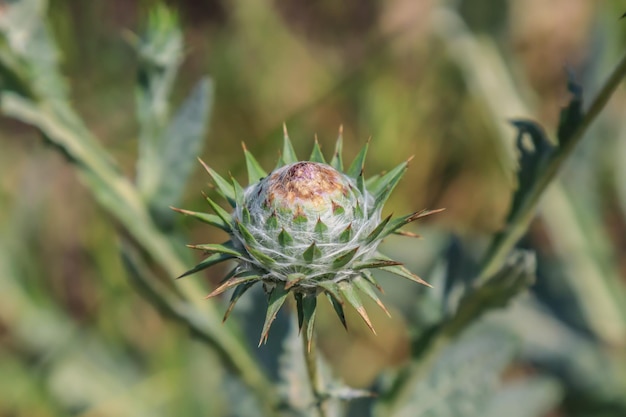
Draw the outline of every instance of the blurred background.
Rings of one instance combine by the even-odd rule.
[[[569,100],[566,68],[570,69],[589,99],[596,91],[626,47],[626,6],[621,1],[557,0],[470,0],[223,1],[166,1],[179,17],[185,48],[170,102],[177,108],[200,78],[208,73],[214,85],[211,115],[200,156],[217,171],[246,181],[242,140],[268,171],[276,164],[285,121],[298,156],[308,157],[316,134],[324,152],[330,158],[340,125],[344,126],[344,156],[349,162],[371,136],[366,175],[388,170],[412,155],[416,157],[385,209],[398,215],[424,208],[446,207],[447,211],[419,224],[415,229],[424,239],[390,238],[383,248],[425,279],[435,281],[450,268],[450,251],[462,247],[468,257],[485,247],[488,238],[503,227],[515,188],[515,131],[508,120],[526,117],[540,122],[550,135],[557,128],[560,110]],[[130,285],[120,254],[119,234],[125,231],[97,202],[66,159],[27,125],[5,117],[0,118],[0,233],[6,246],[0,256],[0,416],[156,416],[239,415],[231,401],[217,394],[229,381],[218,357],[181,327],[165,318]],[[538,277],[525,306],[494,311],[493,322],[504,321],[523,341],[518,358],[507,368],[504,379],[525,375],[549,375],[550,399],[537,415],[625,415],[626,311],[624,292],[626,277],[626,92],[622,85],[542,201],[538,215],[521,245],[537,251]],[[69,86],[72,105],[129,178],[134,178],[139,130],[135,100],[139,56],[132,42],[143,29],[156,0],[50,0],[46,15],[61,56],[61,71]],[[370,387],[379,375],[399,369],[410,360],[414,336],[437,317],[429,308],[433,296],[382,277],[386,300],[392,307],[392,319],[375,311],[373,319],[380,336],[372,336],[355,315],[349,314],[350,332],[346,333],[330,312],[321,314],[319,326],[320,344],[333,370],[351,386]],[[192,170],[179,207],[208,212],[200,191],[212,192],[199,165]],[[220,242],[224,233],[180,216],[174,218],[183,243]],[[260,332],[258,294],[240,302],[234,316],[255,342]],[[216,268],[185,279],[201,281],[207,289],[219,281],[225,270]],[[276,371],[272,343],[255,351],[271,375]],[[12,2],[0,0],[0,13]]]

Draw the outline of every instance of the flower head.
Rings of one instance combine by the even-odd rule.
[[[382,269],[424,285],[429,285],[399,263],[379,253],[377,247],[383,238],[393,233],[411,235],[400,228],[417,219],[439,211],[424,210],[394,219],[389,216],[381,220],[382,207],[407,168],[409,159],[387,173],[365,181],[363,177],[363,167],[368,145],[364,147],[351,165],[344,170],[342,158],[342,140],[341,131],[330,165],[325,161],[317,141],[309,161],[298,161],[285,129],[283,154],[276,168],[267,175],[244,145],[250,185],[244,189],[232,177],[230,183],[201,161],[220,193],[233,208],[231,214],[206,197],[215,214],[199,213],[175,209],[228,232],[231,239],[221,244],[203,244],[190,247],[207,252],[210,256],[181,277],[230,259],[236,260],[236,266],[208,298],[235,287],[224,320],[228,317],[238,299],[256,283],[262,282],[268,297],[268,309],[260,342],[266,341],[271,324],[290,292],[295,296],[300,326],[306,325],[307,332],[312,333],[318,294],[326,294],[342,322],[346,326],[343,307],[347,304],[353,306],[373,332],[373,327],[361,301],[360,292],[371,298],[387,313],[372,287],[382,290],[371,274],[371,269]]]

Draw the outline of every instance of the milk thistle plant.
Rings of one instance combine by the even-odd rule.
[[[220,244],[196,244],[189,247],[206,252],[210,256],[180,277],[186,276],[224,261],[235,260],[237,264],[226,276],[222,282],[207,298],[215,296],[235,287],[224,320],[226,320],[239,298],[256,283],[261,282],[268,297],[268,307],[259,345],[267,340],[271,324],[290,293],[295,297],[299,327],[305,326],[309,350],[315,320],[317,296],[325,293],[345,328],[344,306],[348,304],[355,309],[371,330],[375,332],[361,299],[360,292],[372,299],[389,315],[373,288],[383,291],[370,272],[374,269],[381,269],[423,285],[430,285],[394,260],[378,252],[378,244],[390,234],[417,236],[401,229],[406,224],[441,210],[422,210],[399,218],[381,217],[383,205],[407,169],[410,158],[385,174],[364,180],[364,163],[368,147],[367,143],[348,168],[344,170],[341,129],[331,162],[327,164],[317,141],[308,161],[298,161],[286,130],[284,128],[284,149],[276,168],[268,175],[244,145],[244,151],[250,184],[244,189],[233,177],[228,181],[201,161],[214,182],[219,193],[234,209],[229,213],[210,198],[205,197],[215,215],[176,209],[225,231],[231,236],[229,240]]]

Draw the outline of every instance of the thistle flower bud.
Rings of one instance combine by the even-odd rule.
[[[244,203],[236,208],[233,216],[236,223],[243,224],[253,237],[257,245],[253,248],[265,256],[251,261],[259,268],[267,267],[267,275],[286,283],[293,274],[302,274],[303,278],[292,286],[293,290],[318,289],[317,280],[324,279],[338,281],[349,278],[356,273],[345,266],[351,259],[362,257],[373,251],[378,244],[378,239],[364,245],[364,238],[373,230],[380,218],[380,209],[367,218],[365,214],[373,203],[373,197],[367,192],[361,193],[352,179],[328,165],[316,162],[297,162],[278,169],[245,190]],[[245,236],[236,231],[235,235],[245,250],[247,244]]]
[[[354,307],[372,331],[374,330],[360,298],[360,292],[371,298],[387,313],[386,309],[372,288],[381,290],[370,270],[382,269],[421,284],[429,285],[399,263],[379,253],[377,247],[382,239],[392,234],[411,235],[400,228],[413,221],[442,210],[424,210],[402,217],[381,219],[382,207],[407,168],[409,159],[387,173],[366,181],[363,177],[363,167],[368,145],[364,147],[351,165],[343,171],[341,130],[332,161],[327,165],[316,141],[310,161],[298,161],[285,129],[283,154],[277,168],[268,175],[248,150],[244,147],[250,185],[244,190],[234,178],[229,182],[201,161],[220,193],[234,209],[231,214],[207,197],[207,201],[216,214],[200,213],[175,209],[228,232],[231,239],[221,244],[190,245],[209,254],[205,260],[181,276],[186,276],[227,260],[237,260],[237,265],[208,297],[217,295],[231,288],[235,288],[224,319],[228,317],[238,299],[256,283],[262,282],[268,295],[268,308],[260,343],[266,341],[271,324],[290,293],[295,296],[300,327],[305,325],[310,341],[315,318],[317,295],[324,294],[328,297],[342,323],[346,326],[344,311],[346,303]]]

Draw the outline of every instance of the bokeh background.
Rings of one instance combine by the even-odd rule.
[[[436,280],[440,256],[448,252],[451,239],[477,251],[503,226],[515,187],[515,129],[507,122],[515,117],[537,119],[549,133],[556,129],[560,109],[568,102],[566,67],[583,86],[586,98],[592,96],[626,47],[626,6],[621,1],[557,0],[440,1],[432,0],[354,1],[170,1],[166,4],[178,13],[185,41],[184,58],[171,98],[176,107],[201,77],[209,73],[214,85],[213,105],[201,157],[219,172],[245,180],[242,140],[268,170],[275,165],[282,142],[282,125],[285,121],[298,155],[308,156],[316,134],[323,151],[330,157],[340,124],[344,126],[344,153],[349,161],[371,136],[366,175],[388,170],[412,154],[415,160],[386,207],[398,215],[425,207],[448,209],[414,229],[426,238],[412,241],[392,237],[384,246],[427,280]],[[231,400],[217,394],[229,381],[217,357],[183,328],[165,318],[130,285],[120,257],[120,226],[100,207],[62,154],[43,142],[35,129],[3,116],[0,120],[0,231],[8,249],[1,253],[0,302],[0,416],[157,416],[236,415]],[[621,373],[626,359],[626,297],[626,92],[622,85],[543,200],[523,245],[538,252],[538,278],[531,295],[544,315],[538,320],[517,311],[522,336],[580,356],[585,364],[571,372],[566,361],[543,367],[523,354],[506,375],[548,373],[563,385],[542,415],[619,415],[624,375],[604,379],[605,366]],[[73,106],[130,179],[135,175],[138,128],[135,106],[138,54],[132,46],[133,33],[141,33],[155,0],[49,0],[47,19],[57,40]],[[320,317],[319,340],[332,368],[350,385],[368,388],[380,374],[401,368],[410,358],[412,334],[430,318],[428,308],[416,305],[419,293],[392,280],[383,282],[393,315],[373,314],[379,337],[371,335],[352,314],[347,334],[329,312]],[[211,191],[199,164],[189,177],[181,207],[208,212],[200,191]],[[175,221],[186,242],[218,242],[224,235],[181,216]],[[234,316],[255,340],[260,330],[253,295]],[[217,268],[190,278],[211,287],[224,271]],[[272,344],[255,351],[273,374]],[[592,398],[579,404],[579,392],[586,392]],[[0,14],[10,2],[0,0]]]

